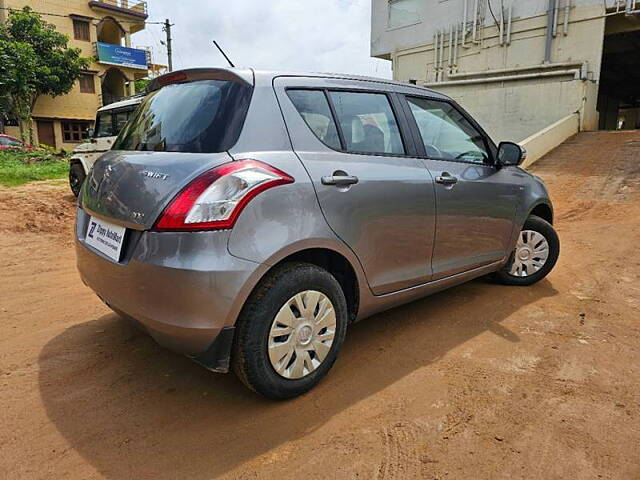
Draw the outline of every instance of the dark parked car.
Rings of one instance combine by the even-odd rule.
[[[559,240],[553,228],[553,208],[543,181],[518,167],[525,152],[515,143],[496,144],[460,106],[444,95],[420,87],[379,79],[319,74],[297,75],[247,70],[197,69],[171,73],[153,80],[149,94],[116,139],[112,150],[97,160],[80,192],[76,226],[78,267],[83,280],[111,309],[139,323],[162,345],[192,357],[211,370],[226,372],[231,367],[249,388],[273,398],[290,398],[311,389],[326,374],[336,359],[350,324],[373,314],[487,274],[508,285],[530,285],[543,279],[553,267],[559,254]]]

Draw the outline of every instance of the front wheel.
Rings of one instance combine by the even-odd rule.
[[[552,225],[543,219],[532,215],[526,221],[519,235],[516,247],[509,261],[502,270],[495,274],[495,278],[501,283],[509,285],[526,286],[531,285],[545,278],[555,265],[559,256],[560,244],[558,236]]]
[[[311,264],[295,262],[279,266],[264,279],[249,298],[237,322],[232,361],[234,371],[243,383],[251,389],[272,399],[283,399],[295,397],[313,388],[327,373],[335,361],[346,334],[348,314],[345,297],[340,285],[328,271]]]

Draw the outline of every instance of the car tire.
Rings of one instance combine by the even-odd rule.
[[[287,399],[301,395],[317,385],[331,368],[344,341],[348,320],[348,314],[345,296],[338,281],[327,271],[313,264],[292,262],[277,267],[264,278],[249,297],[237,321],[232,356],[232,367],[239,379],[249,388],[271,399]],[[335,316],[335,324],[331,313],[331,307]]]
[[[558,236],[553,226],[542,218],[532,215],[526,221],[518,237],[518,244],[506,265],[493,276],[495,280],[505,285],[528,286],[538,282],[547,276],[556,264],[560,250],[560,244]]]
[[[69,183],[71,190],[75,197],[78,197],[81,188],[86,178],[86,174],[83,167],[81,163],[75,162],[71,163],[69,173]]]

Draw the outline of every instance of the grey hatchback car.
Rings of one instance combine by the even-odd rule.
[[[559,240],[553,228],[553,208],[543,181],[518,167],[525,153],[517,144],[504,142],[497,147],[481,127],[449,97],[420,87],[379,79],[323,74],[290,74],[233,69],[191,69],[160,76],[150,84],[146,98],[115,141],[113,148],[96,162],[79,195],[76,228],[77,264],[82,279],[113,311],[136,322],[162,346],[187,355],[213,371],[226,372],[232,368],[247,387],[274,399],[297,397],[317,384],[336,360],[350,323],[486,274],[508,285],[530,285],[547,276],[559,255]]]

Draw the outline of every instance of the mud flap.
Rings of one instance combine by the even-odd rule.
[[[219,373],[229,373],[231,351],[235,330],[234,326],[224,327],[209,348],[203,353],[199,355],[189,357],[193,360],[209,370]]]

